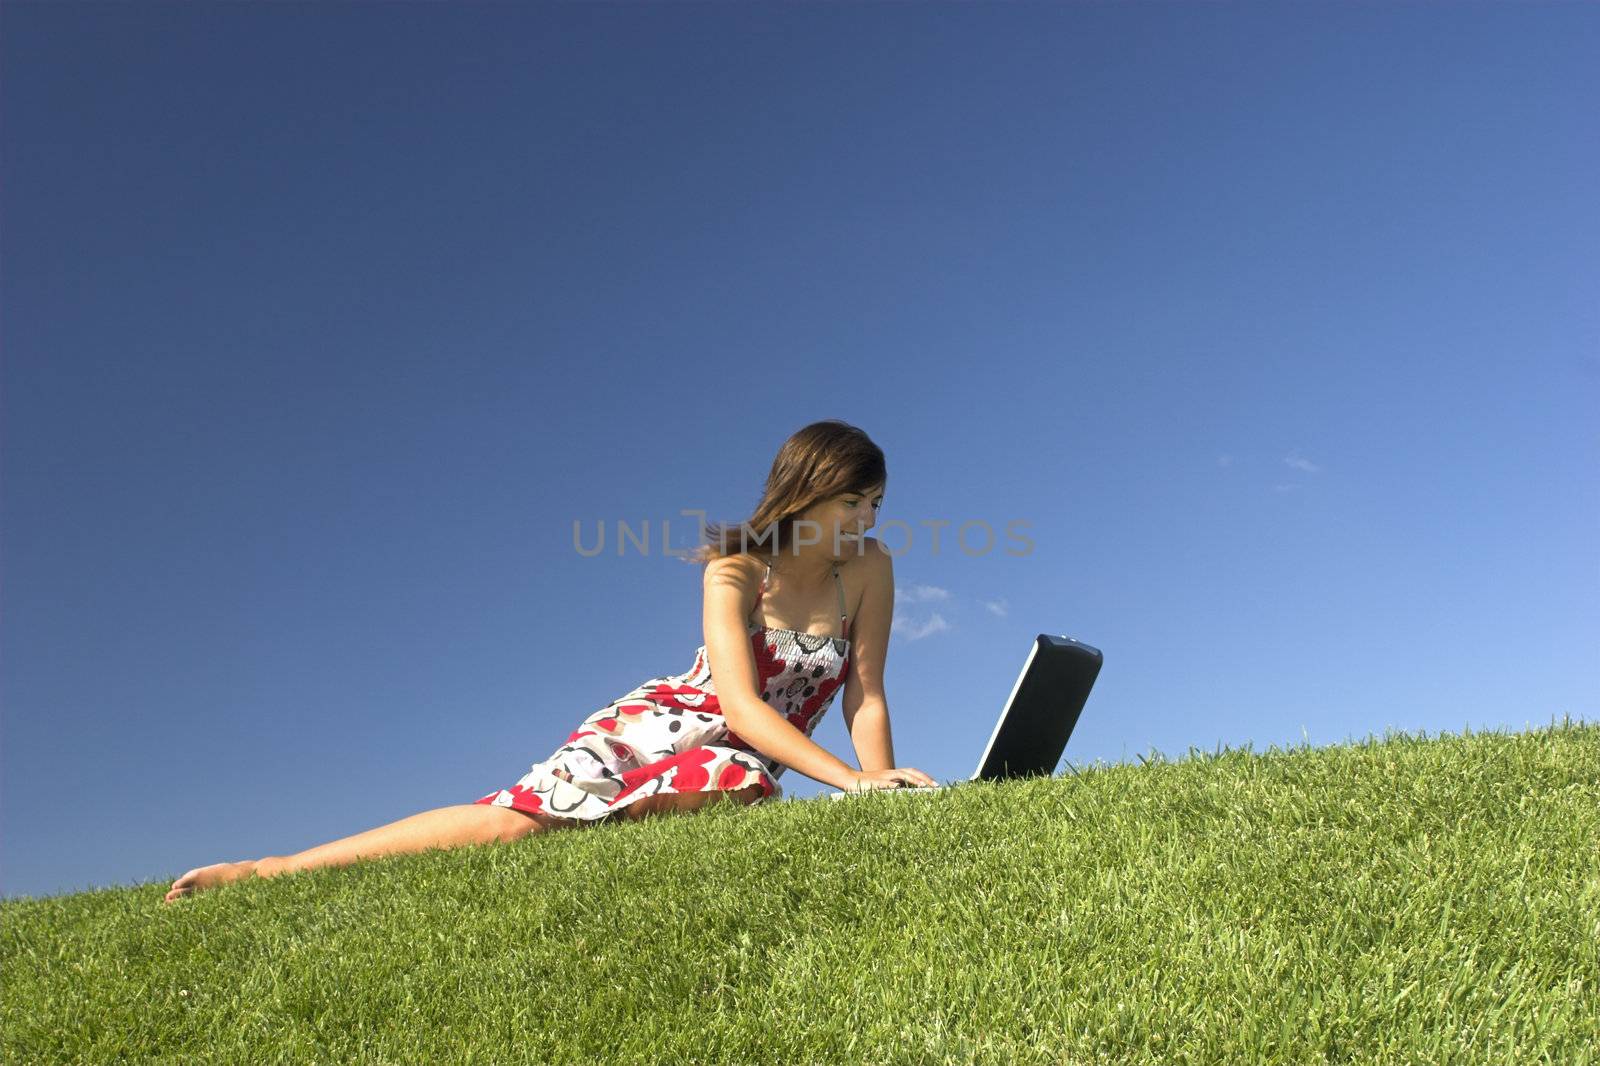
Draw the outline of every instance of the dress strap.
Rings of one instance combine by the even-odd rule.
[[[770,561],[766,566],[766,572],[763,578],[754,602],[755,607],[759,607],[761,601],[767,588],[768,582],[770,578],[771,566]]]
[[[841,636],[848,638],[848,623],[845,596],[838,570],[837,563],[833,568],[833,575],[835,580],[838,598],[841,620]]]

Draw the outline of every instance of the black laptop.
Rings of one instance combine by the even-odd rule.
[[[1099,673],[1104,658],[1100,650],[1070,637],[1040,634],[1034,640],[973,775],[968,780],[1000,780],[1053,774]],[[903,787],[856,793],[833,790],[831,797],[937,792],[949,786]]]

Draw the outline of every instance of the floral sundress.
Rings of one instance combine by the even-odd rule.
[[[784,795],[778,780],[786,767],[758,752],[729,728],[721,711],[704,644],[697,649],[693,667],[683,674],[652,678],[589,716],[548,759],[535,763],[517,782],[473,801],[563,818],[591,821],[608,817],[643,797],[666,793],[728,791],[759,785],[762,793],[756,802],[776,801]],[[838,594],[841,636],[816,635],[747,622],[761,699],[809,737],[848,677],[850,645],[843,587],[836,563],[832,571]],[[758,608],[771,576],[770,562],[755,603]]]

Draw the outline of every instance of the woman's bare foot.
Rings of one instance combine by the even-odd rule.
[[[245,860],[237,862],[215,864],[190,870],[175,881],[162,902],[168,903],[203,890],[252,876],[259,860]]]

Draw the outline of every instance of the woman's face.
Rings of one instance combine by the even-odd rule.
[[[862,551],[858,539],[876,524],[877,512],[882,503],[884,486],[880,484],[865,492],[849,492],[819,502],[805,516],[819,528],[812,534],[810,527],[803,527],[803,537],[819,537],[818,549],[829,555],[837,557]]]

